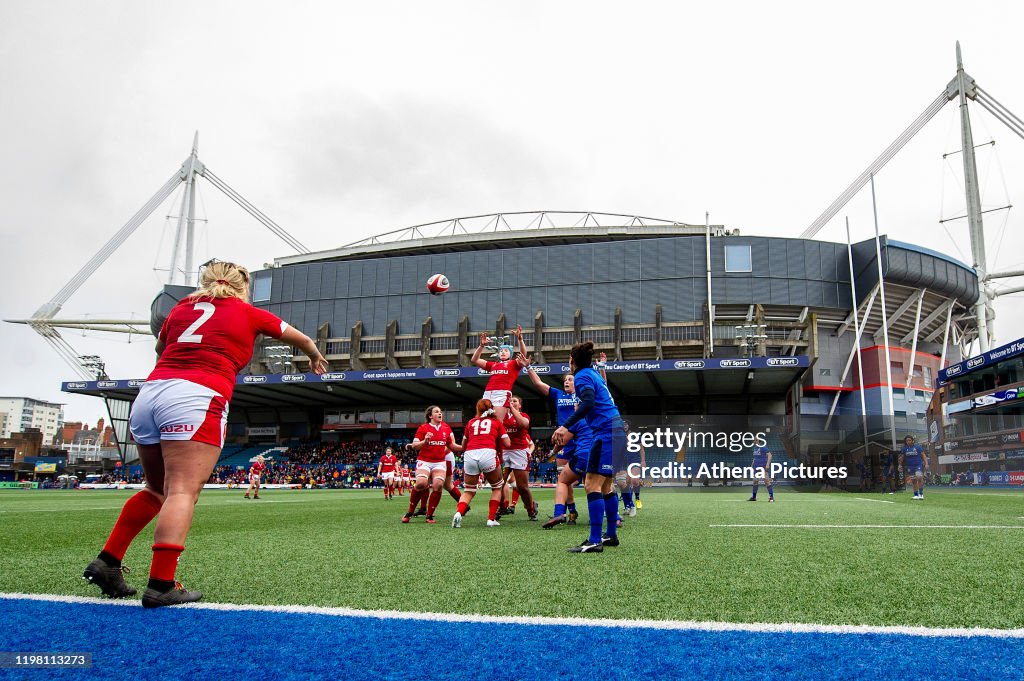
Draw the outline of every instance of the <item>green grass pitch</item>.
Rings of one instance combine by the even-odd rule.
[[[259,604],[292,604],[503,615],[888,625],[1024,627],[1024,574],[1019,567],[1024,529],[988,529],[990,525],[1024,527],[1024,496],[1014,491],[968,492],[929,489],[925,502],[911,501],[910,494],[801,493],[784,487],[770,506],[763,489],[757,503],[746,503],[749,487],[724,490],[645,490],[642,511],[621,530],[622,546],[599,555],[569,555],[564,549],[586,537],[585,525],[544,531],[521,513],[503,520],[500,528],[484,528],[486,499],[481,497],[459,531],[448,526],[455,504],[445,495],[434,526],[426,525],[421,516],[406,526],[399,522],[409,497],[386,502],[379,491],[265,491],[259,501],[243,501],[241,491],[204,491],[178,574],[187,587],[204,591],[207,601]],[[96,596],[99,592],[79,578],[84,567],[97,553],[130,491],[0,491],[0,591]],[[138,538],[123,562],[134,568],[127,581],[141,591],[146,581],[153,527]],[[733,524],[844,525],[937,525],[955,528],[770,528],[712,527]],[[543,519],[551,511],[552,491],[539,491]]]

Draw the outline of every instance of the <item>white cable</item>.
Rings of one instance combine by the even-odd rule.
[[[861,175],[857,177],[849,187],[806,229],[801,234],[801,238],[811,238],[821,230],[868,182],[872,176],[877,174],[935,115],[947,103],[948,97],[944,89],[937,98],[903,131]]]

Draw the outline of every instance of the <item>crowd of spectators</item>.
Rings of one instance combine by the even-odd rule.
[[[403,449],[409,439],[387,439],[382,442],[369,442],[358,440],[305,442],[293,445],[286,451],[269,459],[263,478],[263,484],[286,484],[332,488],[362,488],[383,486],[383,481],[377,477],[377,464],[389,445],[399,460],[399,465],[415,470],[416,454]],[[554,466],[545,465],[552,461],[550,443],[538,443],[530,459],[530,480],[535,483],[554,483]],[[248,485],[249,463],[241,467],[234,465],[216,465],[208,484],[227,484],[244,487]],[[89,482],[100,484],[142,484],[145,480],[142,471],[127,475],[115,470]],[[75,486],[83,481],[52,478],[42,480],[39,487],[52,488]]]
[[[399,465],[415,469],[415,453],[405,451],[404,447],[410,440],[388,439],[382,442],[369,442],[358,440],[327,442],[318,441],[295,444],[274,460],[269,461],[263,479],[264,484],[293,484],[331,488],[359,488],[383,486],[383,481],[377,477],[377,464],[389,445],[399,460]],[[531,458],[531,482],[554,483],[554,473],[544,466],[551,458],[551,445],[545,444],[537,447]],[[244,468],[222,465],[217,467],[211,476],[210,483],[248,486],[248,465]]]

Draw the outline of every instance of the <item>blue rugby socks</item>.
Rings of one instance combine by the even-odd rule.
[[[562,516],[566,514],[566,508],[565,504],[555,504],[554,509],[554,517]]]
[[[587,499],[588,509],[590,520],[590,535],[588,541],[591,543],[601,543],[602,539],[602,527],[606,504],[605,499],[600,492],[587,492]],[[612,523],[614,528],[614,519]]]
[[[633,497],[633,493],[630,491],[626,491],[622,493],[623,504],[626,509],[632,508],[634,504]]]
[[[604,496],[604,508],[607,521],[607,535],[610,537],[615,537],[618,517],[618,497],[617,493],[613,492]],[[590,496],[588,493],[588,500]]]

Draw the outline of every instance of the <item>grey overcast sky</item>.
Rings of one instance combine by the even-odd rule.
[[[1020,2],[701,3],[599,2],[181,2],[9,2],[0,4],[0,116],[5,162],[0,172],[1,318],[24,318],[53,296],[80,267],[180,166],[198,129],[201,160],[228,183],[316,251],[391,229],[462,215],[536,209],[618,212],[702,223],[707,209],[713,222],[750,234],[797,236],[940,92],[955,74],[955,40],[961,40],[967,71],[992,95],[1023,117],[1024,11]],[[963,213],[960,161],[941,155],[959,149],[956,106],[950,105],[876,178],[882,232],[970,261],[965,222],[937,223]],[[166,275],[173,207],[168,201],[63,308],[65,315],[143,315]],[[98,399],[62,395],[59,386],[74,375],[28,327],[0,324],[1,393],[66,402],[66,419],[93,421],[104,412]],[[257,267],[290,250],[205,182],[200,188],[200,262],[215,255]],[[1019,202],[1024,173],[1024,142],[974,105],[975,142],[997,141],[978,153],[985,209]],[[79,354],[101,354],[114,378],[143,377],[153,365],[152,340],[66,335]],[[1024,264],[1024,218],[1017,208],[986,214],[990,270]],[[856,240],[873,235],[870,195],[864,190],[817,238],[843,241],[842,217],[849,215]],[[1019,296],[997,302],[997,343],[1024,335]]]

